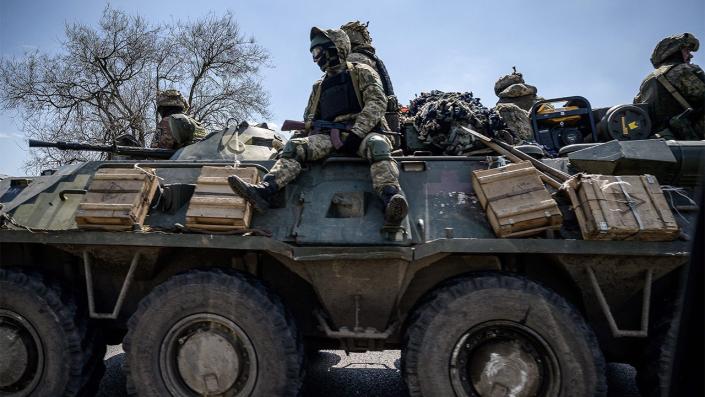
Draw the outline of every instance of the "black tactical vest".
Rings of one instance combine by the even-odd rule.
[[[354,114],[359,113],[362,109],[356,95],[349,71],[347,70],[336,75],[325,78],[321,84],[321,91],[319,99],[319,104],[320,120],[332,121],[338,116],[348,114]]]

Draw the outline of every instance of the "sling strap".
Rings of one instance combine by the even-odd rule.
[[[664,72],[659,74],[656,78],[658,82],[662,84],[664,87],[684,109],[692,109],[692,107],[687,101],[666,78],[665,75],[671,68],[673,66],[669,66]]]

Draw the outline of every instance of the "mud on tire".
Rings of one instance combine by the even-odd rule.
[[[260,282],[240,273],[227,273],[217,270],[193,271],[173,277],[155,289],[142,300],[137,311],[129,321],[128,332],[123,345],[127,355],[125,367],[129,394],[144,396],[195,396],[209,394],[231,396],[296,396],[301,386],[303,370],[303,352],[294,323],[278,298],[270,293]]]
[[[402,372],[411,396],[474,396],[513,392],[517,395],[570,396],[606,396],[605,362],[594,334],[577,310],[560,296],[541,286],[520,276],[495,274],[483,274],[472,277],[457,279],[438,288],[415,310],[405,330],[402,354]]]
[[[55,283],[45,281],[41,275],[8,269],[0,269],[0,352],[0,396],[87,396],[94,395],[104,371],[103,357],[105,353],[105,345],[83,310],[79,310],[72,295]]]

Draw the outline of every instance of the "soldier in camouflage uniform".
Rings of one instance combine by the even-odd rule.
[[[535,86],[526,84],[521,73],[517,73],[515,68],[513,73],[502,77],[495,83],[494,90],[499,99],[495,108],[497,112],[510,129],[523,141],[529,141],[533,140],[533,132],[529,117],[529,111],[536,102],[543,99],[537,95],[537,90]]]
[[[161,117],[151,144],[151,148],[177,149],[190,144],[205,137],[208,133],[203,126],[197,121],[185,114],[189,106],[187,101],[178,90],[169,89],[159,93],[157,99],[157,110]]]
[[[353,63],[362,63],[371,67],[377,72],[381,79],[384,92],[387,97],[387,110],[385,116],[389,126],[394,131],[399,131],[399,113],[400,107],[394,92],[392,82],[385,65],[381,59],[376,55],[376,51],[372,44],[372,40],[367,28],[369,23],[362,24],[359,20],[343,24],[341,28],[348,36],[351,43],[351,52],[346,61]]]
[[[387,105],[380,78],[372,68],[364,64],[354,64],[346,61],[350,50],[350,41],[344,31],[336,29],[323,30],[315,27],[310,32],[311,44],[310,48],[314,60],[325,74],[322,79],[314,84],[304,115],[305,124],[311,127],[313,120],[352,123],[352,129],[342,133],[342,145],[336,148],[328,133],[315,134],[310,131],[308,136],[289,140],[281,153],[281,157],[257,185],[250,184],[234,175],[228,178],[231,188],[254,206],[259,212],[269,208],[274,194],[297,177],[301,171],[303,162],[323,159],[334,152],[358,155],[369,160],[373,187],[384,203],[386,224],[399,224],[407,214],[408,206],[398,182],[399,170],[391,155],[391,143],[385,135],[374,131],[385,132],[388,128],[383,116]]]
[[[634,99],[634,103],[648,103],[652,126],[652,130],[655,136],[667,139],[698,140],[705,138],[705,113],[704,109],[705,95],[705,74],[699,66],[690,63],[692,56],[691,52],[698,51],[699,41],[690,32],[664,38],[658,43],[651,56],[651,62],[655,69],[643,80],[638,94]]]

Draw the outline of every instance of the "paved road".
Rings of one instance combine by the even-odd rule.
[[[342,351],[322,351],[309,365],[303,395],[307,397],[331,396],[348,397],[364,396],[369,397],[404,397],[404,389],[400,374],[399,351],[390,350],[381,352],[353,353],[348,356]],[[125,378],[121,370],[124,354],[120,346],[109,346],[106,361],[107,368],[98,397],[125,397]],[[634,384],[635,371],[632,367],[622,364],[609,364],[608,369],[609,396],[630,397],[640,397]]]

